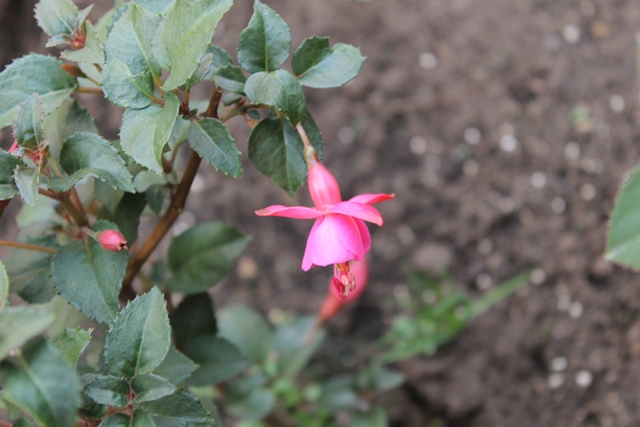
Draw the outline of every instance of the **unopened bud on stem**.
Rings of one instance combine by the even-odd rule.
[[[124,237],[121,233],[116,230],[107,230],[95,233],[93,237],[97,240],[101,247],[106,250],[113,252],[118,252],[123,249],[127,249],[127,243]]]

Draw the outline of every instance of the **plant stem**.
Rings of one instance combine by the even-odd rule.
[[[308,136],[306,132],[301,123],[296,124],[296,129],[300,136],[305,147],[312,147],[312,145]]]
[[[76,92],[79,93],[83,93],[100,94],[104,94],[103,89],[99,88],[81,86],[77,88]]]
[[[0,240],[0,246],[10,247],[27,250],[53,254],[56,252],[56,249],[35,245],[28,244],[17,242],[2,240]]]
[[[86,218],[78,209],[71,199],[63,197],[59,199],[61,203],[76,223],[80,228],[90,226]]]

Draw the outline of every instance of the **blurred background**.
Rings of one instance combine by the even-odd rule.
[[[306,91],[310,109],[325,137],[324,163],[336,177],[346,198],[359,193],[396,193],[396,199],[378,206],[386,221],[383,228],[372,228],[371,280],[362,298],[332,321],[326,351],[348,371],[356,362],[357,345],[378,339],[389,327],[391,317],[417,297],[407,282],[410,272],[448,273],[461,291],[478,298],[515,274],[531,270],[530,283],[473,321],[461,334],[430,357],[417,357],[396,366],[408,381],[386,398],[393,426],[491,426],[636,426],[640,424],[640,277],[603,260],[607,222],[618,187],[639,160],[637,33],[640,28],[640,3],[629,0],[454,0],[445,1],[265,0],[290,24],[294,48],[307,36],[316,35],[359,46],[367,59],[359,77],[341,89]],[[234,180],[203,166],[175,234],[202,220],[224,219],[254,237],[234,273],[213,291],[217,305],[239,301],[257,308],[272,320],[287,313],[314,313],[320,308],[332,270],[299,270],[310,222],[254,217],[254,210],[273,204],[310,204],[304,186],[294,200],[251,166],[245,155],[243,179]],[[43,48],[46,40],[33,17],[34,0],[0,0],[0,66],[31,51],[57,53]],[[238,0],[221,24],[214,40],[235,56],[237,36],[252,15],[252,1]],[[93,114],[103,135],[116,139],[122,111],[87,95],[79,99]],[[15,216],[21,205],[13,201],[0,221],[1,238],[16,238]],[[241,118],[229,123],[243,154],[249,130]],[[99,0],[90,18],[113,5]],[[10,133],[5,131],[0,147],[7,150],[11,143]],[[85,8],[91,1],[75,2]]]

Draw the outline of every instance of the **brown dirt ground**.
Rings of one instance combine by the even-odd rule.
[[[433,357],[412,359],[398,366],[408,377],[408,384],[388,398],[394,426],[422,426],[435,417],[448,426],[492,427],[565,426],[640,426],[640,320],[639,277],[602,260],[607,220],[619,184],[638,161],[638,97],[635,35],[640,27],[640,3],[628,0],[483,0],[418,1],[268,0],[291,26],[295,46],[312,33],[359,46],[368,58],[359,78],[342,89],[307,91],[310,108],[325,136],[325,164],[336,176],[346,196],[364,192],[396,192],[396,200],[379,206],[387,224],[373,231],[371,286],[358,306],[343,312],[330,329],[339,337],[351,333],[364,339],[381,334],[396,306],[393,299],[407,286],[403,265],[435,270],[448,269],[464,290],[477,296],[501,281],[527,269],[535,269],[537,282],[497,305]],[[238,182],[203,169],[201,186],[189,201],[185,222],[224,218],[254,236],[237,272],[215,292],[219,306],[232,300],[250,303],[267,313],[274,308],[311,313],[319,307],[330,272],[322,269],[307,275],[298,269],[310,223],[254,217],[252,211],[270,204],[309,203],[304,190],[293,200],[253,169],[247,161],[244,178]],[[32,33],[31,1],[3,1],[1,61],[31,49],[42,51],[42,42]],[[251,3],[243,0],[236,5],[215,39],[233,53],[235,40],[251,14]],[[246,131],[239,122],[232,124],[241,148],[246,153]],[[13,235],[11,220],[3,217],[4,235]],[[589,114],[576,117],[576,107]]]

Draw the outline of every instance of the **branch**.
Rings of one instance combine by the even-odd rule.
[[[34,251],[52,254],[56,252],[56,249],[41,246],[22,243],[4,240],[0,240],[0,246],[11,247],[21,249]]]

